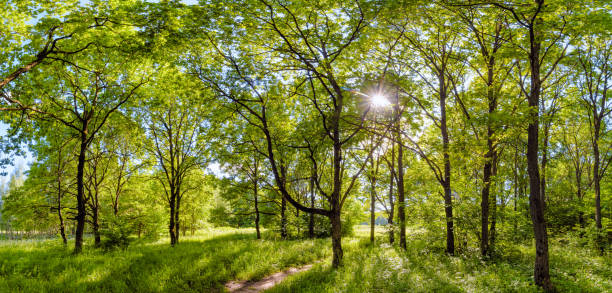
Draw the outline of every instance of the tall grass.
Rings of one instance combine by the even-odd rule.
[[[506,243],[499,256],[490,260],[480,259],[478,250],[467,251],[457,256],[444,255],[443,248],[432,244],[420,230],[413,230],[408,241],[407,251],[388,245],[386,235],[378,234],[376,245],[370,245],[368,237],[358,237],[344,241],[345,253],[344,267],[333,271],[328,263],[317,264],[310,271],[291,276],[268,292],[274,293],[283,292],[537,292],[541,290],[533,284],[533,262],[535,251],[531,244],[514,244]],[[554,240],[551,243],[551,276],[558,292],[612,292],[612,258],[599,256],[589,249],[569,246]],[[360,234],[364,232],[357,229]]]
[[[357,226],[355,237],[343,238],[345,254],[344,265],[335,271],[330,268],[330,243],[328,239],[303,240],[280,240],[271,233],[264,234],[265,240],[256,240],[253,229],[224,229],[204,230],[192,237],[183,237],[179,245],[171,248],[166,238],[155,242],[135,242],[125,250],[106,252],[88,246],[82,255],[71,255],[72,248],[63,246],[60,241],[0,241],[0,292],[181,292],[185,291],[204,292],[219,292],[224,290],[223,284],[231,280],[256,280],[277,271],[322,259],[311,270],[290,276],[269,292],[538,292],[532,277],[534,250],[532,243],[499,243],[498,256],[490,260],[480,259],[477,249],[465,250],[456,256],[445,255],[441,241],[438,246],[423,229],[410,229],[407,252],[387,244],[387,235],[378,227],[376,245],[369,244],[369,228]],[[551,273],[553,281],[559,292],[612,292],[612,259],[607,256],[602,257],[588,249],[563,240],[553,240],[551,242]]]
[[[256,240],[252,230],[219,229],[202,232],[194,237],[184,237],[176,247],[170,247],[167,239],[152,243],[141,242],[135,243],[125,250],[106,252],[87,247],[81,255],[73,256],[71,247],[64,247],[60,241],[3,241],[0,245],[0,292],[168,292],[191,291],[207,292],[222,291],[225,282],[236,279],[257,279],[284,268],[311,262],[329,256],[328,241],[323,239],[299,241]]]

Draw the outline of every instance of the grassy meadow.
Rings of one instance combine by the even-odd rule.
[[[232,280],[256,280],[277,271],[307,263],[316,263],[311,270],[290,276],[268,292],[539,292],[533,284],[532,273],[533,247],[519,244],[505,248],[498,258],[486,261],[480,259],[478,251],[468,251],[451,258],[431,244],[424,232],[416,229],[408,231],[408,251],[404,252],[386,243],[386,235],[379,232],[375,246],[369,243],[367,227],[356,226],[355,236],[343,239],[345,255],[344,266],[335,271],[330,268],[331,251],[329,239],[302,240],[280,240],[271,233],[264,233],[264,240],[256,240],[252,229],[219,229],[199,231],[196,235],[184,237],[179,245],[171,249],[166,238],[153,242],[135,241],[125,250],[105,251],[87,246],[83,254],[74,256],[70,246],[64,247],[59,240],[31,241],[0,241],[0,292],[223,292],[225,282]],[[557,240],[551,240],[551,272],[554,284],[560,292],[612,292],[612,259],[600,257]]]

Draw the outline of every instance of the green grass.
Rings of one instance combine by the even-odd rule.
[[[203,232],[193,237],[183,237],[180,244],[172,249],[166,240],[154,243],[141,243],[132,245],[125,251],[104,252],[87,246],[82,255],[72,256],[70,247],[63,247],[59,241],[26,241],[0,242],[0,292],[140,292],[223,291],[223,284],[227,281],[237,279],[257,279],[284,268],[312,262],[330,255],[329,241],[324,239],[301,241],[256,240],[252,230],[242,230],[226,229]]]
[[[290,277],[268,292],[285,292],[540,292],[533,284],[533,258],[535,253],[532,247],[524,245],[505,246],[503,254],[494,260],[483,261],[479,256],[478,250],[467,251],[453,258],[444,254],[441,247],[433,247],[425,238],[422,231],[411,231],[408,240],[408,247],[406,252],[386,244],[387,236],[379,234],[376,246],[369,245],[369,237],[360,237],[344,240],[345,257],[344,266],[337,270],[332,270],[328,263],[317,264],[310,271]],[[551,240],[551,272],[552,280],[559,292],[612,292],[612,259],[596,256],[582,248],[568,247]],[[369,235],[366,229],[358,229],[358,234]]]
[[[500,251],[501,255],[493,260],[483,261],[475,248],[453,257],[445,255],[443,249],[430,241],[426,232],[414,229],[409,232],[407,252],[386,244],[387,236],[379,231],[376,246],[369,245],[369,228],[357,226],[355,237],[342,239],[345,253],[344,266],[337,270],[330,269],[330,239],[281,241],[277,239],[255,240],[254,230],[220,229],[199,232],[196,236],[183,238],[177,247],[170,248],[166,239],[154,243],[136,242],[125,251],[104,252],[87,246],[83,255],[73,256],[70,247],[63,247],[59,241],[0,241],[0,292],[181,292],[185,291],[208,292],[224,291],[223,284],[230,280],[256,280],[282,269],[324,259],[309,271],[291,276],[269,292],[537,292],[538,288],[532,284],[533,252],[532,245],[506,244]],[[608,257],[600,257],[585,249],[551,240],[551,272],[554,284],[560,292],[612,292],[612,260]]]

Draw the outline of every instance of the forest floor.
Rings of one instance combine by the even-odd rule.
[[[499,243],[499,255],[491,260],[481,260],[477,249],[465,249],[453,257],[445,255],[441,247],[421,230],[413,229],[408,232],[408,248],[405,253],[395,246],[388,245],[386,235],[379,233],[374,245],[370,244],[366,229],[357,228],[355,237],[343,238],[344,265],[335,271],[330,267],[331,252],[329,239],[283,241],[273,237],[271,233],[264,233],[264,240],[255,240],[253,229],[219,229],[200,231],[194,236],[183,237],[180,244],[173,248],[169,247],[167,238],[156,241],[135,241],[127,249],[107,252],[92,248],[89,241],[82,255],[72,256],[70,245],[66,248],[57,240],[35,241],[0,241],[0,292],[175,292],[179,291],[216,292],[226,291],[225,284],[233,280],[259,280],[292,267],[301,267],[307,264],[313,264],[311,269],[288,276],[265,292],[538,292],[532,278],[534,248],[530,243]],[[573,246],[562,239],[551,239],[551,273],[553,282],[560,292],[612,292],[612,257],[600,256],[585,248]]]

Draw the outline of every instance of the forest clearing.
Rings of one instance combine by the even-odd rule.
[[[368,227],[356,228],[355,236],[345,239],[347,264],[336,271],[331,269],[329,239],[301,240],[283,240],[266,231],[262,240],[257,240],[254,229],[215,229],[198,231],[195,236],[186,236],[179,247],[168,249],[169,238],[151,242],[138,242],[123,250],[108,252],[94,250],[75,256],[57,240],[18,242],[0,241],[0,255],[3,260],[0,272],[0,292],[175,292],[180,291],[223,292],[225,283],[234,280],[258,280],[278,271],[313,263],[313,269],[290,276],[266,292],[523,292],[540,292],[533,282],[532,271],[533,245],[517,244],[504,248],[505,253],[492,262],[485,262],[474,252],[467,251],[450,258],[443,254],[443,246],[432,247],[423,231],[409,229],[407,236],[410,244],[406,252],[385,243],[383,233],[376,234],[381,244],[370,245]],[[604,292],[612,290],[612,262],[610,258],[585,253],[566,239],[551,240],[551,255],[552,277],[560,292]]]
[[[60,0],[2,0],[0,8],[0,292],[611,292],[612,275],[612,0]]]

